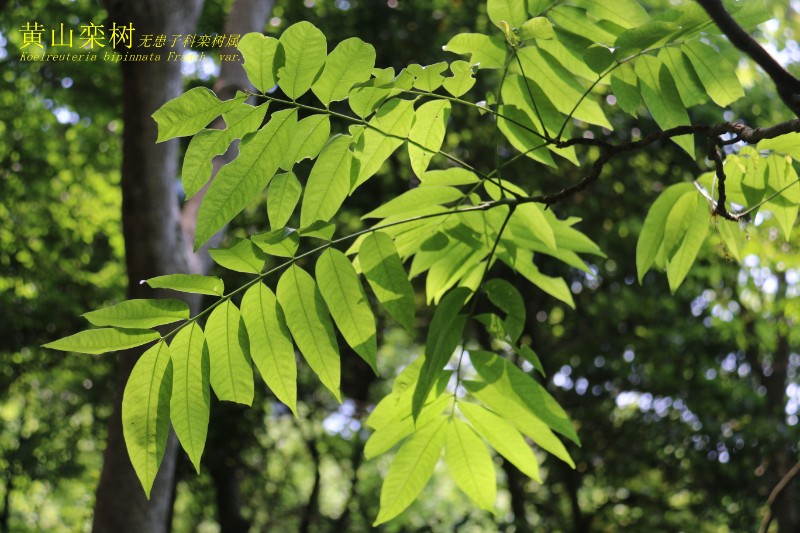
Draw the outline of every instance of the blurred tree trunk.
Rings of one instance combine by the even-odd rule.
[[[129,51],[125,44],[116,46],[119,52],[161,53],[161,61],[122,62],[123,102],[122,220],[125,243],[129,298],[153,297],[155,292],[140,284],[140,280],[169,273],[205,273],[209,267],[207,259],[192,253],[194,217],[203,194],[197,194],[181,211],[175,180],[179,173],[178,140],[156,144],[157,128],[150,115],[166,102],[183,92],[181,62],[165,60],[169,51],[180,51],[182,38],[170,49],[173,36],[193,34],[204,0],[177,0],[173,2],[106,0],[105,5],[109,13],[105,36],[110,37],[110,25],[115,22],[119,28],[133,25],[133,43]],[[120,408],[124,386],[140,353],[134,351],[120,354],[117,367],[114,411],[110,420],[102,474],[97,488],[93,531],[119,533],[136,532],[159,533],[169,531],[178,440],[172,432],[148,502],[131,465],[123,439]],[[262,30],[273,0],[238,0],[233,6],[226,33],[243,33]],[[241,63],[223,64],[217,87],[222,98],[231,97],[236,88],[247,87]],[[140,37],[145,34],[169,36],[165,48],[138,48]],[[183,295],[195,314],[199,310],[200,298]]]

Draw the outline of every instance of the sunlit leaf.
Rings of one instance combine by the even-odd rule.
[[[279,400],[289,407],[297,416],[296,402],[297,390],[297,369],[294,348],[283,312],[273,292],[260,281],[245,292],[241,304],[242,317],[247,330],[251,357],[267,385]]]
[[[123,328],[140,328],[144,329],[188,319],[190,314],[188,304],[180,300],[168,299],[133,299],[105,308],[85,313],[82,316],[95,326],[111,326]]]
[[[310,22],[302,21],[292,25],[283,32],[280,38],[276,54],[277,74],[278,85],[289,98],[296,100],[310,89],[316,76],[325,63],[327,55],[327,43],[324,34]]]
[[[317,260],[315,271],[319,290],[325,301],[333,319],[345,340],[362,359],[364,359],[377,374],[376,356],[377,344],[375,320],[360,281],[349,259],[340,251],[329,248]]]
[[[431,159],[440,149],[445,136],[446,126],[451,107],[450,101],[437,99],[422,104],[415,110],[415,120],[408,136],[408,150],[412,168],[416,176],[422,176],[427,168]]]
[[[466,402],[459,402],[458,407],[475,430],[501,455],[513,464],[523,473],[536,481],[541,482],[539,471],[538,462],[530,447],[516,428],[508,421],[479,405]]]
[[[292,172],[289,172],[276,175],[270,183],[268,190],[268,197],[267,208],[270,227],[277,229],[284,227],[289,220],[296,207],[302,192],[302,187],[297,178]]]
[[[196,87],[162,105],[152,116],[158,125],[158,137],[156,142],[162,142],[177,137],[193,135],[205,127],[220,115],[237,107],[245,98],[245,94],[239,94],[236,98],[221,102],[210,89],[203,87]]]
[[[467,319],[467,314],[463,312],[464,305],[472,294],[470,290],[463,288],[456,288],[444,296],[435,311],[428,330],[425,349],[425,360],[414,393],[412,401],[412,415],[417,418],[430,391],[434,386],[446,364],[452,356],[457,346],[461,341],[463,332]]]
[[[444,50],[458,54],[465,55],[470,54],[469,64],[475,65],[479,68],[488,69],[503,68],[505,64],[506,50],[503,39],[495,35],[490,36],[476,33],[463,33],[455,36],[443,47]]]
[[[209,383],[210,375],[209,356],[202,329],[196,322],[192,322],[178,332],[169,347],[172,362],[173,378],[170,405],[170,418],[177,436],[197,472],[200,473],[200,460],[205,446],[210,414],[210,396]]]
[[[288,109],[273,113],[269,122],[253,136],[241,143],[239,156],[231,163],[222,167],[209,187],[198,212],[196,233],[194,247],[198,249],[257,197],[267,185],[277,170],[280,162],[285,154],[297,123],[297,109]]]
[[[210,362],[210,384],[216,395],[221,400],[231,401],[251,406],[254,396],[254,381],[252,367],[250,363],[249,349],[247,335],[238,309],[230,300],[226,300],[212,311],[207,321],[205,330]]]
[[[445,461],[451,476],[456,483],[479,508],[489,511],[493,510],[496,497],[496,477],[494,465],[484,442],[473,430],[469,425],[458,419],[451,419],[447,426],[445,444]]]
[[[340,356],[333,326],[324,301],[313,278],[298,266],[292,264],[280,278],[277,288],[277,299],[285,314],[286,322],[297,346],[311,368],[319,377],[324,386],[331,391],[336,399],[341,401],[340,385]]]
[[[239,239],[227,248],[209,249],[209,253],[213,260],[219,265],[230,270],[252,274],[257,274],[261,272],[266,258],[264,253],[248,239]]]
[[[97,328],[83,331],[43,345],[44,348],[55,350],[93,354],[99,354],[132,348],[156,340],[161,336],[157,332],[146,329]]]
[[[440,418],[417,431],[400,449],[392,462],[381,490],[380,505],[380,510],[373,526],[381,524],[397,516],[411,504],[427,483],[431,476],[441,454],[445,439],[445,426],[446,418]]]
[[[359,249],[359,260],[362,271],[379,302],[392,318],[409,331],[413,331],[415,307],[413,286],[411,286],[391,238],[383,232],[373,232],[364,239]]]
[[[164,455],[170,426],[170,398],[172,382],[172,368],[170,362],[170,353],[166,343],[160,342],[143,353],[131,372],[124,390],[121,412],[123,435],[131,462],[148,500],[155,477]]]
[[[353,37],[340,42],[328,56],[323,70],[319,77],[315,80],[311,88],[314,93],[325,106],[329,107],[331,102],[345,99],[353,86],[370,79],[375,61],[375,51],[372,45],[366,43],[359,38]]]
[[[224,283],[220,278],[212,276],[207,276],[195,274],[167,274],[169,275],[159,276],[145,280],[148,285],[155,289],[170,289],[175,291],[209,295],[214,296],[222,296],[224,293]]]
[[[276,83],[276,71],[275,58],[278,46],[278,40],[258,33],[248,33],[239,40],[238,48],[244,60],[243,67],[251,83],[262,92],[268,92]]]
[[[353,155],[349,148],[353,138],[349,136],[340,135],[333,138],[323,149],[310,173],[301,205],[301,213],[300,224],[304,227],[318,220],[328,222],[337,212],[350,191]]]

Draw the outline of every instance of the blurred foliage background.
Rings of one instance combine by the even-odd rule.
[[[501,488],[496,516],[475,510],[441,470],[410,510],[380,529],[387,531],[755,531],[764,515],[767,498],[783,473],[798,460],[800,433],[800,260],[797,236],[785,244],[769,220],[759,217],[747,226],[748,254],[742,265],[731,259],[720,244],[711,243],[678,293],[670,296],[664,274],[649,273],[641,286],[635,282],[634,249],[646,210],[663,187],[697,175],[707,167],[665,144],[612,162],[599,183],[555,208],[560,216],[580,216],[582,228],[609,256],[591,265],[593,274],[556,270],[544,260],[542,271],[567,276],[578,307],[573,311],[543,294],[528,290],[528,336],[548,371],[547,385],[577,424],[584,446],[570,449],[578,466],[575,471],[542,455],[544,485],[535,484],[498,458]],[[48,28],[103,21],[106,13],[96,1],[8,2],[0,14],[0,516],[0,531],[88,531],[111,401],[113,360],[107,356],[64,355],[39,349],[38,345],[83,327],[79,314],[123,299],[126,285],[120,222],[119,168],[121,159],[120,76],[114,63],[21,62],[21,26],[34,19]],[[343,357],[344,404],[336,405],[301,366],[299,420],[261,387],[252,408],[213,420],[203,472],[197,477],[186,457],[180,455],[172,524],[174,532],[219,531],[219,511],[234,508],[240,531],[365,531],[377,513],[379,488],[390,458],[361,459],[368,432],[361,424],[370,407],[390,389],[391,377],[421,351],[416,340],[384,323],[379,361],[381,379],[375,378],[357,357]],[[441,46],[459,31],[492,31],[482,3],[475,0],[277,0],[265,32],[276,35],[292,23],[307,19],[322,29],[331,44],[355,34],[376,47],[379,67],[449,60]],[[737,119],[762,126],[790,118],[767,79],[746,60],[732,54],[748,95],[725,112],[713,107],[697,110],[694,123]],[[495,142],[487,117],[468,111],[453,113],[445,149],[486,169],[494,166]],[[337,220],[340,231],[359,227],[358,215],[409,187],[409,170],[405,156],[397,153]],[[773,18],[754,33],[797,74],[800,1],[767,0]],[[504,174],[534,192],[551,192],[580,178],[579,168],[532,176],[523,161]],[[622,114],[608,101],[618,140],[628,140],[655,129],[655,123]],[[207,0],[197,33],[220,33],[230,1]],[[213,57],[184,66],[186,86],[212,85],[217,66]],[[256,204],[235,220],[232,237],[265,224],[265,206]],[[481,100],[497,80],[483,75],[468,96]],[[786,487],[787,502],[800,510],[800,479]],[[429,316],[423,309],[417,318],[422,334]],[[653,9],[675,2],[647,1]],[[182,201],[176,175],[176,202]]]

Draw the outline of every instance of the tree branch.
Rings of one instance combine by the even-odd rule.
[[[792,132],[800,132],[800,119],[793,119],[765,128],[752,128],[741,123],[727,122],[714,125],[686,125],[652,133],[639,140],[618,144],[614,144],[600,139],[579,137],[554,143],[559,149],[577,145],[595,146],[602,150],[600,157],[595,161],[590,172],[576,184],[565,188],[555,193],[531,197],[529,201],[545,204],[548,207],[573,195],[598,180],[606,163],[615,155],[641,149],[660,141],[667,140],[680,135],[695,134],[707,137],[710,145],[708,156],[715,164],[715,169],[719,183],[719,197],[714,213],[734,222],[740,217],[730,213],[725,206],[725,176],[722,159],[717,149],[718,146],[731,144],[732,140],[724,140],[720,137],[725,134],[731,134],[736,141],[754,145],[762,140],[774,138]]]
[[[770,494],[767,501],[767,510],[759,528],[759,533],[766,533],[772,520],[772,514],[771,512],[772,506],[782,491],[800,471],[800,461],[798,461],[777,484],[773,489]]]
[[[757,42],[741,27],[725,8],[721,0],[697,0],[698,4],[702,7],[734,46],[743,52],[760,66],[775,84],[778,93],[784,103],[795,115],[800,116],[800,80],[787,71]]]

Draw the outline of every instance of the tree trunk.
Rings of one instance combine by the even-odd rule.
[[[119,27],[133,26],[133,46],[117,45],[120,53],[161,53],[160,61],[121,62],[123,89],[122,225],[125,242],[129,298],[154,297],[156,293],[140,283],[142,279],[170,273],[204,273],[209,263],[191,253],[196,208],[203,197],[200,193],[185,207],[186,215],[182,216],[175,184],[179,168],[177,140],[156,144],[157,128],[150,115],[166,102],[183,92],[181,62],[165,60],[169,51],[180,52],[181,40],[171,49],[173,35],[193,34],[204,0],[178,0],[174,2],[105,0],[108,13],[107,38],[113,22]],[[172,432],[148,502],[131,465],[124,442],[121,421],[121,403],[124,386],[141,351],[129,351],[119,355],[116,376],[117,389],[114,401],[114,411],[110,419],[103,468],[96,495],[93,531],[119,533],[136,532],[159,533],[169,531],[177,447],[177,440]],[[242,33],[261,30],[273,0],[238,0],[232,9],[228,33]],[[244,88],[241,64],[223,66],[222,75],[229,74],[230,79],[220,79],[219,86]],[[137,49],[141,35],[168,35],[166,47]],[[195,314],[201,303],[198,297],[183,295]]]

